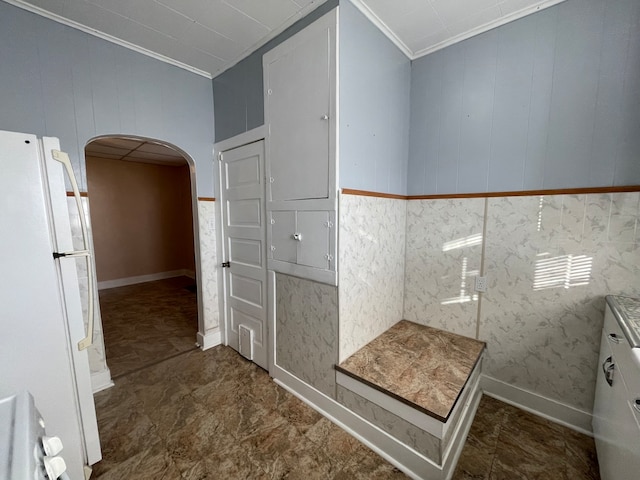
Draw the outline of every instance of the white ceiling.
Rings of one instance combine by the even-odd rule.
[[[230,67],[327,0],[4,0],[35,12],[206,76],[214,77]],[[413,59],[474,35],[555,4],[562,0],[350,0],[368,17],[409,57]]]
[[[414,59],[493,28],[559,3],[565,0],[391,0],[350,0],[397,44],[410,58]]]
[[[116,160],[129,161],[141,163],[150,163],[168,166],[176,166],[187,165],[185,158],[178,152],[160,143],[150,142],[133,138],[119,137],[113,137],[111,138],[99,138],[89,143],[85,148],[85,156],[89,157]]]

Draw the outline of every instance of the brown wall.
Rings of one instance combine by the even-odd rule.
[[[88,157],[86,161],[89,201],[94,242],[98,282],[183,269],[195,270],[193,231],[189,166],[168,166]]]

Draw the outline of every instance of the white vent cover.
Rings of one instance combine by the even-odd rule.
[[[253,361],[253,330],[244,325],[239,325],[238,329],[239,331],[239,353],[246,358]]]

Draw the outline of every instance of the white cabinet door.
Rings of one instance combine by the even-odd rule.
[[[271,246],[269,258],[278,261],[324,270],[328,270],[332,267],[333,253],[332,234],[334,226],[334,211],[272,211],[270,215]]]
[[[334,110],[335,96],[335,12],[317,21],[266,54],[264,58],[265,91],[265,119],[269,129],[267,148],[267,171],[270,178],[267,195],[267,201],[286,201],[306,199],[327,199],[335,186],[335,172],[334,136],[332,132],[335,128]]]
[[[271,213],[271,224],[270,228],[272,233],[271,238],[271,253],[270,257],[276,260],[286,262],[293,263],[297,263],[297,243],[292,236],[296,231],[296,211],[275,211]]]
[[[299,211],[297,215],[297,230],[302,234],[302,239],[298,242],[297,251],[297,263],[301,265],[327,270],[329,268],[331,256],[330,247],[330,212],[324,211]]]

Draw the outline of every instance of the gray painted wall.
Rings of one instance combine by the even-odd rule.
[[[568,0],[558,5],[414,61],[412,67],[411,92],[411,123],[408,186],[408,194],[458,193],[640,184],[640,3],[636,0]]]
[[[340,187],[406,195],[409,136],[411,64],[407,57],[362,14],[348,0],[340,3],[339,28],[339,50],[340,144],[339,179]]]
[[[215,141],[219,142],[250,130],[264,124],[264,102],[262,56],[269,51],[338,5],[338,0],[328,0],[323,4],[228,70],[216,77],[213,81],[213,87],[215,102]]]
[[[213,98],[210,80],[28,12],[0,1],[0,125],[0,129],[60,138],[62,148],[69,153],[83,190],[86,190],[84,147],[92,137],[107,134],[132,134],[164,140],[185,150],[196,163],[197,192],[201,196],[214,196],[213,145]]]

